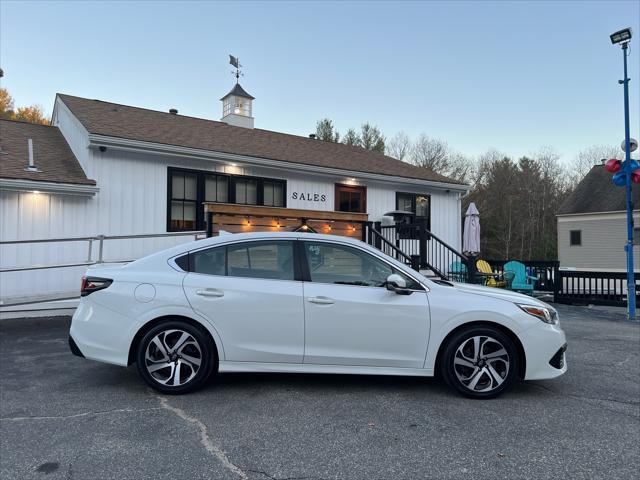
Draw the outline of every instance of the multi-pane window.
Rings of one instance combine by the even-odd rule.
[[[336,193],[335,208],[337,211],[361,213],[366,213],[366,187],[346,185],[336,184]]]
[[[197,184],[198,178],[196,174],[180,172],[176,172],[171,179],[170,225],[172,230],[195,230],[197,222]]]
[[[172,231],[204,230],[205,226],[203,202],[231,203],[249,205],[260,205],[286,207],[286,182],[281,180],[221,174],[203,171],[186,170],[169,167],[168,172],[168,211],[167,230]]]
[[[263,181],[263,205],[267,206],[284,207],[284,187],[282,182],[270,181]]]
[[[237,178],[234,179],[235,199],[235,203],[239,204],[256,205],[258,204],[258,200],[257,196],[258,192],[258,181],[255,179]]]
[[[229,178],[222,175],[205,175],[205,201],[210,202],[214,202],[227,203],[229,194]]]

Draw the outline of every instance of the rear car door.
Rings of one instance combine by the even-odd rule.
[[[305,330],[305,364],[422,368],[424,364],[430,327],[430,318],[426,291],[419,283],[382,260],[361,249],[333,242],[313,241],[304,241],[304,254],[308,268],[309,282],[304,282]],[[393,273],[401,275],[413,291],[410,295],[403,295],[387,290],[384,285],[387,277]]]
[[[192,307],[196,312],[210,320],[217,330],[222,340],[226,361],[298,363],[302,363],[304,344],[304,313],[302,301],[302,282],[298,280],[293,241],[285,240],[269,241],[246,241],[189,253],[189,271],[183,282],[184,291]]]

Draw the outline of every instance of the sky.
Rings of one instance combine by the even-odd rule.
[[[634,31],[629,60],[632,137],[640,138],[640,1],[455,1],[253,2],[97,1],[37,2],[0,0],[0,67],[5,71],[1,83],[14,96],[16,107],[39,103],[49,115],[57,92],[164,111],[176,107],[181,114],[219,120],[222,112],[220,98],[234,86],[228,54],[238,56],[245,70],[240,84],[256,98],[253,107],[256,127],[306,136],[314,131],[317,120],[330,117],[341,132],[369,121],[389,137],[402,130],[414,139],[421,133],[447,141],[451,147],[473,158],[492,148],[517,158],[551,146],[561,155],[561,161],[571,161],[578,152],[596,144],[618,145],[624,136],[622,73],[623,56],[619,46],[610,45],[609,34],[630,25]]]

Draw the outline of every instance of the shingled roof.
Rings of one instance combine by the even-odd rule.
[[[266,130],[237,127],[220,122],[88,99],[62,94],[57,95],[90,133],[114,137],[241,155],[344,170],[354,172],[370,173],[453,184],[464,184],[427,169],[414,166],[388,156],[361,148]]]
[[[10,120],[0,119],[0,178],[40,181],[45,182],[90,185],[96,185],[95,181],[87,178],[77,159],[71,150],[65,139],[57,127]],[[38,171],[24,170],[28,163],[28,139],[32,139],[33,145],[34,162]]]
[[[582,180],[577,186],[570,196],[562,203],[558,212],[559,215],[603,212],[622,211],[626,210],[626,196],[625,189],[614,185],[611,180],[612,175],[606,171],[603,165],[595,165]],[[637,185],[633,185],[632,196],[635,209],[640,205],[640,190]]]

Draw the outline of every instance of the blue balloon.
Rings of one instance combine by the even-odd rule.
[[[633,171],[636,170],[640,168],[640,164],[637,160],[633,159],[631,159],[630,163],[632,172]]]
[[[612,180],[615,185],[621,187],[622,187],[626,185],[626,173],[623,171],[619,171],[612,176]]]

